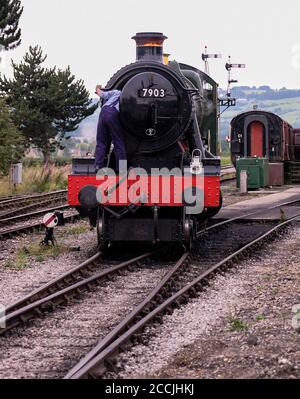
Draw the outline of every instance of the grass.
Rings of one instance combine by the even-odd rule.
[[[31,261],[42,262],[48,258],[56,258],[62,253],[66,252],[67,248],[59,245],[55,246],[43,246],[37,243],[33,243],[27,246],[24,246],[17,251],[16,255],[14,260],[10,259],[3,265],[8,268],[18,269],[18,270],[26,268],[31,267]]]
[[[87,226],[81,225],[77,225],[79,226],[74,226],[67,229],[62,232],[61,235],[62,237],[67,236],[74,236],[82,234],[87,232],[88,230]]]
[[[16,190],[12,190],[9,186],[9,180],[8,176],[0,178],[0,196],[7,196],[13,194],[27,194],[38,192],[45,192],[67,188],[67,177],[70,172],[70,166],[58,167],[52,165],[46,168],[39,166],[23,167],[23,180],[22,184],[16,186]]]
[[[232,331],[247,331],[248,329],[248,325],[241,320],[237,318],[231,317],[229,321],[230,329]]]
[[[231,160],[230,156],[225,156],[221,158],[221,166],[227,166],[231,165]]]
[[[257,321],[261,321],[265,320],[265,316],[262,314],[263,315],[258,315],[256,318]]]
[[[263,275],[262,278],[264,281],[271,281],[272,277],[271,275],[265,274],[267,275]]]

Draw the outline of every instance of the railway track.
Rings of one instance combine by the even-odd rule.
[[[38,216],[43,215],[44,215],[49,212],[53,212],[53,211],[57,210],[61,211],[70,208],[68,205],[60,205],[51,208],[47,208],[41,209],[40,210],[18,215],[5,218],[0,218],[0,229],[4,226],[6,225],[15,223],[20,222],[29,218]]]
[[[1,196],[0,199],[0,203],[4,201],[7,201],[8,200],[21,198],[29,195],[23,194],[25,195],[19,194],[21,195],[17,195]]]
[[[41,203],[47,202],[48,204],[54,201],[58,201],[58,200],[62,201],[67,199],[67,190],[59,190],[51,192],[39,194],[22,196],[18,197],[13,197],[8,199],[4,199],[0,200],[0,217],[3,212],[5,214],[8,209],[8,213],[12,212],[20,208],[28,206],[32,206],[32,210],[34,206],[39,207]]]
[[[116,275],[133,266],[148,258],[157,251],[152,251],[121,263],[98,272],[99,266],[99,261],[103,253],[99,252],[89,259],[78,266],[77,266],[55,279],[10,305],[6,309],[5,321],[6,327],[0,330],[0,335],[4,334],[8,331],[15,327],[25,323],[29,320],[41,315],[43,311],[55,306],[69,301],[80,294],[90,290],[96,285],[103,281],[112,279],[113,275]]]
[[[221,169],[221,183],[225,184],[224,183],[232,181],[236,179],[236,170],[234,166],[233,165],[229,165],[227,166],[223,166]]]
[[[35,209],[43,207],[48,207],[52,205],[57,205],[62,202],[66,203],[65,198],[59,199],[54,198],[52,199],[40,202],[37,204],[32,204],[12,210],[5,211],[0,213],[0,221],[7,219],[12,219],[17,216],[22,215],[31,214],[29,213],[34,212]]]
[[[149,294],[147,298],[128,315],[75,366],[68,373],[64,379],[100,378],[107,371],[117,371],[116,360],[119,353],[123,352],[133,344],[143,340],[143,332],[145,327],[154,324],[161,323],[163,315],[172,313],[175,308],[179,307],[190,299],[196,296],[198,292],[208,285],[210,280],[215,274],[224,273],[228,269],[236,265],[240,259],[262,245],[264,241],[273,237],[288,225],[300,217],[300,214],[284,222],[270,226],[263,225],[258,228],[250,230],[247,224],[242,225],[242,229],[245,234],[245,240],[237,242],[237,235],[233,234],[231,225],[229,242],[224,246],[224,225],[220,226],[219,237],[214,236],[214,243],[209,236],[212,232],[202,232],[203,240],[199,241],[197,257],[193,259],[189,253],[185,253],[160,284]],[[171,289],[169,283],[172,273],[177,273],[181,271],[175,285]],[[216,258],[216,250],[222,252]],[[237,232],[241,235],[241,224]],[[229,228],[229,223],[225,228]]]
[[[192,295],[197,295],[197,291],[207,284],[210,277],[216,273],[221,272],[234,264],[235,260],[241,256],[262,240],[270,236],[295,219],[292,219],[278,225],[263,224],[252,221],[245,223],[239,223],[239,218],[218,223],[198,233],[198,239],[197,256],[192,257],[190,253],[184,253],[179,260],[147,297],[123,320],[67,374],[65,378],[85,378],[101,376],[107,368],[113,366],[114,354],[125,349],[125,347],[132,338],[139,339],[137,333],[150,323],[157,323],[165,312],[169,313]],[[98,268],[102,253],[100,252],[90,259],[9,306],[6,310],[6,328],[0,331],[0,335],[41,315],[46,311],[62,304],[66,303],[91,290],[100,283],[127,269],[144,261],[155,253],[147,253],[99,272]],[[227,241],[224,246],[224,237],[228,237]],[[261,209],[248,215],[252,215],[261,211]],[[5,321],[0,320],[0,325]]]
[[[34,221],[30,223],[28,223],[28,224],[0,230],[0,240],[9,238],[14,237],[21,234],[41,230],[45,228],[44,224],[40,221]],[[80,219],[80,215],[75,211],[70,211],[68,215],[64,215],[64,222],[69,223],[67,222],[72,222]],[[60,207],[50,208],[46,210],[41,211],[42,214],[52,211],[62,209],[60,210],[70,208],[67,206],[62,206]],[[28,215],[24,215],[24,218],[28,217]],[[37,212],[36,215],[41,213]],[[1,222],[0,225],[1,227]]]
[[[24,233],[44,228],[43,223],[35,219],[49,212],[53,212],[57,210],[61,211],[65,211],[69,209],[69,207],[66,203],[66,190],[62,190],[53,192],[31,196],[26,196],[15,199],[4,200],[0,202],[0,210],[3,209],[0,213],[0,240],[2,239],[9,238]],[[66,222],[72,221],[79,218],[79,216],[76,211],[71,210],[65,217]],[[33,219],[31,223],[29,219]]]
[[[141,332],[150,323],[159,323],[164,313],[170,313],[209,283],[209,279],[216,273],[222,273],[235,264],[238,259],[246,254],[266,239],[271,237],[287,225],[300,217],[300,213],[291,219],[276,225],[274,223],[262,224],[255,221],[239,222],[240,217],[218,223],[198,232],[198,244],[196,250],[197,255],[192,257],[191,253],[184,253],[179,260],[147,297],[135,308],[66,375],[65,379],[90,378],[101,377],[107,370],[114,369],[115,356],[133,342],[137,342],[142,337]],[[57,306],[66,303],[91,290],[100,283],[110,279],[115,275],[138,264],[154,253],[147,253],[99,272],[98,267],[102,252],[98,252],[95,256],[61,276],[7,307],[5,320],[0,320],[0,325],[6,322],[6,328],[0,331],[0,336]],[[271,207],[264,211],[297,203],[300,200],[295,200]],[[260,213],[263,209],[259,209],[242,217],[244,218]],[[224,246],[224,236],[228,238]]]
[[[234,165],[230,164],[231,165],[222,166],[221,170],[222,168],[222,170],[226,170],[234,168]]]

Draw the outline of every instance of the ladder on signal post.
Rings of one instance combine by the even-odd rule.
[[[236,63],[232,63],[231,60],[231,56],[228,56],[228,61],[225,65],[225,67],[228,73],[228,83],[226,97],[224,98],[220,98],[218,99],[220,108],[221,107],[225,107],[225,109],[218,115],[219,119],[220,117],[229,107],[236,106],[236,98],[231,97],[231,85],[234,83],[238,83],[238,80],[232,78],[232,69],[242,69],[246,68],[246,64]]]

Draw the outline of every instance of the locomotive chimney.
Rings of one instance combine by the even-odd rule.
[[[163,46],[164,40],[168,38],[161,33],[157,32],[141,32],[132,37],[136,42],[136,61],[153,61],[163,63]]]

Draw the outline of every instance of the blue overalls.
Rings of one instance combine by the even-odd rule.
[[[119,97],[118,99],[111,103],[103,106],[99,116],[97,131],[97,139],[95,157],[95,165],[97,170],[106,166],[104,162],[107,148],[111,137],[114,147],[114,152],[116,160],[116,169],[119,170],[119,160],[127,160],[126,152],[124,136],[120,119],[119,111],[115,108],[119,101]]]

